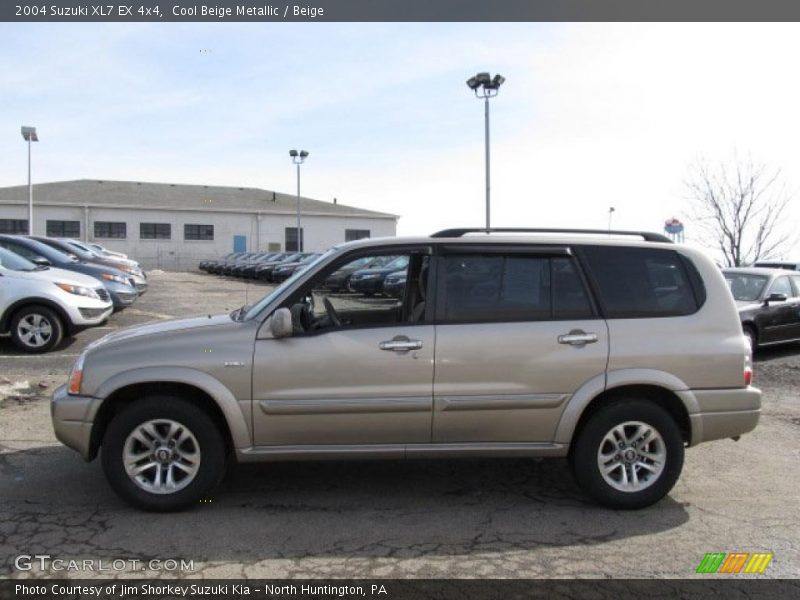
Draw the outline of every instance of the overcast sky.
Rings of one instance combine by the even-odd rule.
[[[0,186],[26,182],[26,152],[18,127],[23,124],[38,126],[41,142],[34,147],[34,182],[86,178],[251,186],[293,193],[295,182],[287,151],[296,146],[312,153],[303,169],[303,195],[401,215],[399,234],[427,233],[445,227],[484,223],[483,108],[463,82],[479,69],[502,73],[508,79],[492,105],[493,225],[606,227],[609,206],[615,206],[614,226],[661,231],[665,218],[685,215],[687,170],[697,157],[726,161],[735,153],[781,169],[791,192],[800,191],[800,26],[793,24],[209,24],[53,25],[0,23]],[[793,207],[788,225],[797,230],[798,211]]]

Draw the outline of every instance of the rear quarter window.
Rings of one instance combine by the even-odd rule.
[[[585,246],[581,251],[599,296],[599,300],[605,311],[607,318],[642,318],[683,316],[696,312],[705,300],[705,291],[700,275],[689,259],[672,250],[653,248],[598,246]]]

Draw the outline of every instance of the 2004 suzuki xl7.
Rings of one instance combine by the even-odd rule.
[[[650,505],[670,492],[682,468],[685,448],[705,441],[738,436],[755,428],[760,414],[760,391],[751,386],[751,359],[733,300],[720,271],[706,255],[656,234],[589,235],[597,232],[550,230],[446,230],[427,238],[364,240],[333,248],[256,303],[227,314],[154,323],[117,331],[86,347],[73,367],[68,384],[56,390],[51,408],[56,437],[90,461],[99,453],[107,480],[121,497],[144,510],[174,510],[194,504],[218,483],[231,460],[246,461],[483,456],[566,456],[581,487],[604,506],[632,509]],[[405,257],[405,292],[388,296],[327,291],[326,279],[355,261],[378,256]],[[360,277],[386,276],[366,270],[357,271]]]

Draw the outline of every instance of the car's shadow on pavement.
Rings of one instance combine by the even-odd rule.
[[[51,446],[20,450],[7,449],[0,456],[0,485],[5,497],[0,507],[4,546],[17,552],[117,557],[183,557],[204,562],[255,564],[262,560],[324,557],[359,558],[442,556],[503,552],[569,545],[596,544],[666,531],[684,525],[690,519],[684,506],[669,497],[647,509],[632,512],[607,510],[594,504],[576,488],[564,459],[536,460],[527,459],[358,462],[281,463],[238,466],[213,495],[191,510],[165,515],[141,512],[127,506],[110,491],[97,461],[87,466],[70,449]],[[0,564],[10,564],[10,557],[0,557]]]

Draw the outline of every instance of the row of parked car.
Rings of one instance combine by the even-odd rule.
[[[383,295],[400,298],[405,288],[408,256],[381,256],[379,257],[366,257],[348,264],[327,277],[323,286],[330,291],[342,293],[357,293],[367,296]],[[255,279],[272,283],[280,283],[309,266],[320,254],[313,253],[271,252],[241,252],[229,254],[220,259],[199,262],[199,269],[208,273],[237,277]]]
[[[283,282],[297,272],[302,270],[314,261],[320,255],[316,253],[290,252],[233,252],[219,259],[200,262],[198,268],[208,273],[252,279],[275,283]]]
[[[34,353],[46,352],[56,347],[63,337],[85,328],[103,324],[113,312],[132,305],[148,288],[146,274],[138,263],[123,254],[111,251],[97,244],[64,238],[53,238],[37,236],[0,235],[0,334],[9,335],[14,344],[23,351]]]

